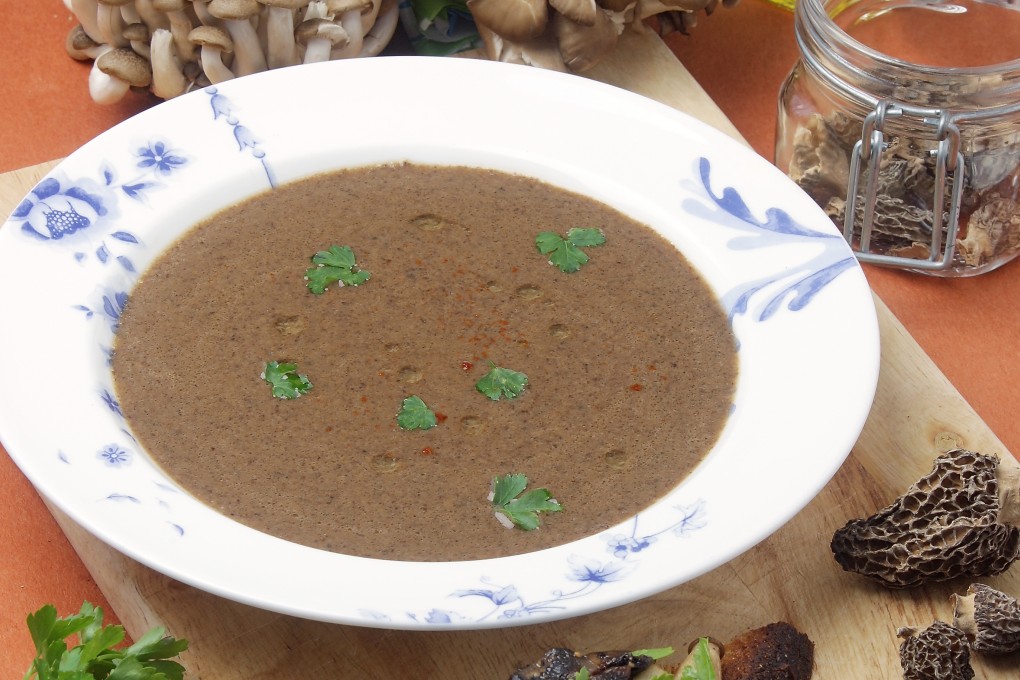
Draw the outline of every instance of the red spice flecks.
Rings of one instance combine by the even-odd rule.
[[[636,392],[641,391],[643,388],[642,384],[636,383],[629,386],[629,390]]]
[[[361,395],[359,399],[361,403],[367,403],[368,399],[369,398],[365,395]]]
[[[326,432],[329,433],[333,431],[333,427],[331,426],[327,426],[325,429]]]
[[[448,416],[442,413],[436,411],[435,415],[437,422],[437,424],[440,424],[444,422],[448,419]]]
[[[515,266],[512,266],[511,268],[511,272],[514,273],[515,273],[519,271],[519,267]]]
[[[473,366],[473,363],[465,360],[466,361],[461,361],[460,365],[462,370],[466,372],[472,370]]]
[[[430,447],[425,447],[420,450],[421,455],[426,456],[430,456],[434,454],[434,450]]]

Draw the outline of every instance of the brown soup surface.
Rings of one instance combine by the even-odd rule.
[[[562,544],[609,528],[652,504],[680,482],[714,445],[727,419],[737,374],[735,341],[724,313],[702,279],[671,244],[646,226],[599,202],[520,176],[478,169],[396,164],[324,174],[281,187],[225,209],[189,231],[151,266],[132,293],[117,335],[113,367],[120,405],[141,445],[183,488],[207,504],[251,527],[302,544],[348,554],[398,560],[463,560],[515,554]],[[543,514],[538,530],[507,529],[497,521],[488,496],[494,476],[525,473],[531,488],[547,488],[564,510]],[[350,246],[371,279],[359,286],[331,286],[322,296],[310,293],[304,277],[312,255],[333,245]],[[606,244],[585,249],[591,260],[575,273],[563,273],[535,248],[538,232],[565,234],[571,227],[598,227]],[[314,386],[298,399],[275,399],[261,373],[272,360],[295,363]],[[492,401],[474,387],[491,363],[527,374],[528,385],[517,398]],[[395,419],[404,399],[418,395],[436,413],[436,428],[404,431]]]

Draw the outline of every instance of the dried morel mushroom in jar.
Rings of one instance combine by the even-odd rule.
[[[846,571],[860,574],[891,588],[907,588],[964,576],[978,577],[995,575],[1007,569],[1020,554],[1020,467],[1013,461],[957,448],[936,458],[932,471],[913,485],[891,505],[868,518],[852,520],[835,532],[830,547],[836,560]]]
[[[898,637],[903,638],[899,653],[904,680],[971,680],[975,674],[970,665],[970,650],[967,639],[963,632],[948,623],[936,621],[923,630],[909,627],[902,628],[897,631]]]
[[[967,635],[972,649],[976,652],[987,654],[1007,654],[1020,650],[1020,603],[1013,597],[984,584],[976,583],[970,586],[965,596],[954,595],[954,625]]]
[[[936,210],[942,211],[942,243],[948,237],[949,205],[935,206],[937,174],[932,142],[900,135],[890,137],[882,151],[877,175],[874,212],[869,253],[924,260],[930,255]],[[1020,253],[1020,212],[1018,208],[1020,177],[1020,146],[975,142],[962,169],[964,180],[955,246],[956,255],[955,268],[981,268]],[[841,231],[845,225],[852,149],[862,136],[863,122],[839,111],[826,115],[813,113],[793,133],[788,175],[820,205]],[[865,202],[860,199],[855,202],[854,224],[857,229],[863,221]],[[864,169],[859,187],[866,185],[868,172]]]

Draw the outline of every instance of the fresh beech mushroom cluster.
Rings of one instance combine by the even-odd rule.
[[[66,50],[73,59],[93,62],[89,77],[89,91],[94,101],[101,104],[115,103],[131,89],[147,89],[160,99],[170,99],[195,88],[270,69],[306,63],[379,54],[389,42],[399,21],[398,0],[63,0],[80,23],[67,35]]]
[[[984,577],[1003,573],[1020,555],[1020,467],[1013,461],[962,449],[954,449],[935,458],[932,471],[914,484],[894,503],[868,518],[852,520],[835,532],[831,542],[832,554],[844,570],[862,575],[891,588],[907,588],[963,577]]]
[[[621,33],[626,29],[644,30],[646,20],[652,19],[661,34],[679,31],[685,33],[696,24],[697,12],[711,14],[720,4],[727,7],[735,5],[738,0],[467,0],[467,5],[474,19],[487,56],[491,60],[525,64],[561,71],[582,72],[594,66],[613,50]]]

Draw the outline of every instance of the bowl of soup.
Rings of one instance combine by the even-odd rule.
[[[481,628],[537,623],[614,607],[671,588],[723,564],[766,538],[805,506],[844,462],[868,415],[877,380],[879,345],[872,295],[851,251],[816,205],[771,164],[711,127],[651,100],[576,76],[484,61],[397,57],[302,66],[221,83],[161,104],[109,130],[57,165],[22,201],[0,230],[0,307],[14,324],[0,338],[2,355],[33,372],[0,397],[0,441],[42,495],[107,544],[172,578],[236,601],[315,620],[390,628]]]

